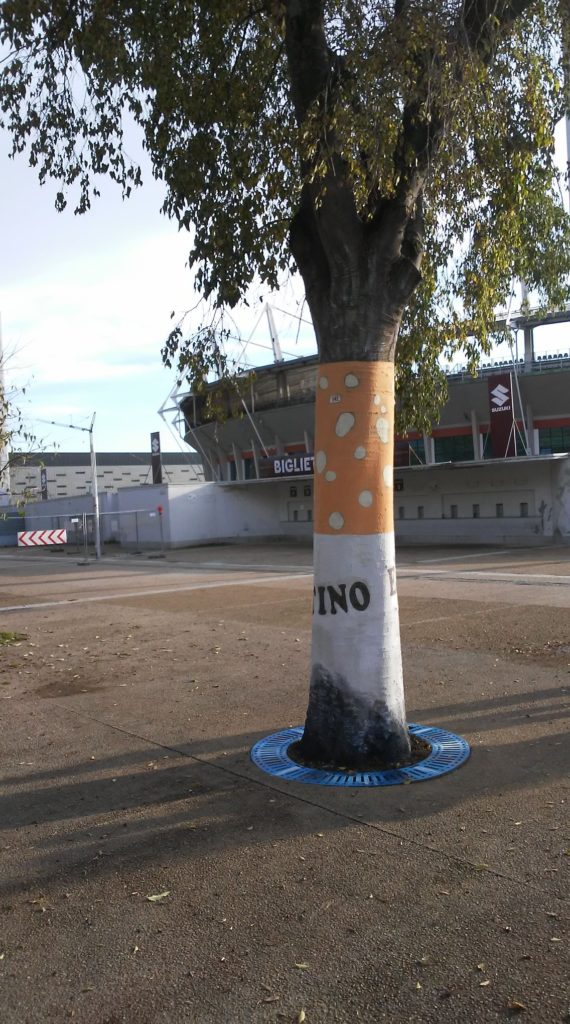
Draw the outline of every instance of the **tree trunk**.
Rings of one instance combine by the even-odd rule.
[[[291,248],[304,282],[321,360],[317,381],[315,465],[314,594],[311,685],[305,728],[299,752],[306,761],[355,768],[387,766],[409,760],[410,742],[405,714],[396,584],[393,509],[394,366],[398,333],[405,307],[421,278],[422,224],[421,201],[409,188],[404,197],[387,200],[372,220],[362,221],[342,167],[328,177],[323,195],[317,195],[305,184],[291,228]]]
[[[308,711],[299,753],[309,761],[356,768],[394,764],[409,758],[410,744],[405,714],[396,585],[393,505],[394,363],[386,360],[321,363],[317,378],[315,460],[315,510],[312,668]]]

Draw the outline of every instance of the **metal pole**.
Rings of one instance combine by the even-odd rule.
[[[160,512],[159,515],[160,530],[161,552],[164,558],[164,542],[163,523],[162,512]]]
[[[4,447],[4,442],[0,442],[0,504],[9,504],[11,500],[10,465],[10,461],[7,440]],[[4,358],[2,343],[2,325],[0,320],[0,401],[6,393]],[[2,497],[2,492],[5,492],[5,498]]]
[[[101,559],[101,542],[100,529],[99,502],[97,478],[97,469],[96,456],[94,442],[94,433],[93,429],[96,414],[94,413],[89,430],[92,482],[92,491],[94,518],[95,553],[96,559]]]
[[[84,545],[84,556],[86,563],[88,560],[88,548],[87,525],[87,514],[83,512],[83,523]]]
[[[268,302],[266,303],[265,310],[268,322],[274,357],[274,362],[283,362],[283,357],[276,328],[272,309]]]

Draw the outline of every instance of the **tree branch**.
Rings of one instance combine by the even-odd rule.
[[[303,123],[311,106],[325,90],[332,70],[331,54],[326,39],[324,24],[324,0],[287,0],[285,18],[285,39],[291,86],[291,91],[296,118],[299,125]]]
[[[515,22],[532,4],[533,0],[464,0],[460,21],[462,33],[469,48],[485,56],[499,32]]]

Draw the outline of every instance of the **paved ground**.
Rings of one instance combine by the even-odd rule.
[[[84,566],[72,556],[43,552],[0,551],[0,628],[27,634],[19,646],[0,646],[0,882],[0,1020],[9,1024],[74,1021],[83,1024],[256,1024],[260,1022],[486,1022],[515,1018],[546,1023],[570,1020],[568,936],[568,873],[570,862],[568,711],[570,704],[570,550],[559,548],[538,551],[410,550],[399,554],[399,582],[409,719],[460,731],[473,744],[472,758],[461,770],[433,782],[373,791],[343,791],[280,782],[255,770],[247,755],[253,742],[270,731],[304,721],[309,658],[310,550],[280,547],[221,547],[171,553],[164,561],[127,555]]]

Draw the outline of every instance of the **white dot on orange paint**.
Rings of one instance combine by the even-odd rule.
[[[319,450],[316,454],[315,460],[317,472],[322,473],[326,465],[327,457],[325,451]]]
[[[338,417],[335,429],[336,435],[339,437],[343,437],[347,435],[353,427],[355,422],[355,417],[353,413],[347,412],[343,412]]]
[[[337,512],[333,512],[329,517],[329,524],[333,529],[338,530],[342,529],[344,525],[344,518],[341,514]]]
[[[319,387],[323,390],[328,388],[329,384],[328,378],[325,376],[321,376],[319,380]]]
[[[359,494],[358,499],[359,503],[362,507],[367,508],[371,506],[373,501],[373,496],[371,491],[365,490]]]
[[[336,472],[332,471],[328,470],[325,475],[325,479],[330,482],[335,481],[337,476]]]
[[[393,487],[393,470],[391,466],[388,465],[383,468],[383,478],[385,486],[389,487]]]
[[[382,414],[385,414],[387,411],[387,407],[384,405],[382,405],[380,410]]]
[[[357,459],[364,459],[366,456],[366,450],[363,446],[359,446],[355,449],[354,453],[354,457]]]
[[[376,430],[380,439],[381,443],[387,443],[389,439],[389,422],[384,418],[380,417],[376,422]]]
[[[381,400],[379,395],[374,395],[374,397],[373,402],[374,400],[374,405],[378,406],[379,405]]]
[[[350,388],[354,388],[359,386],[359,378],[355,375],[350,373],[345,376],[345,383],[346,387]]]

